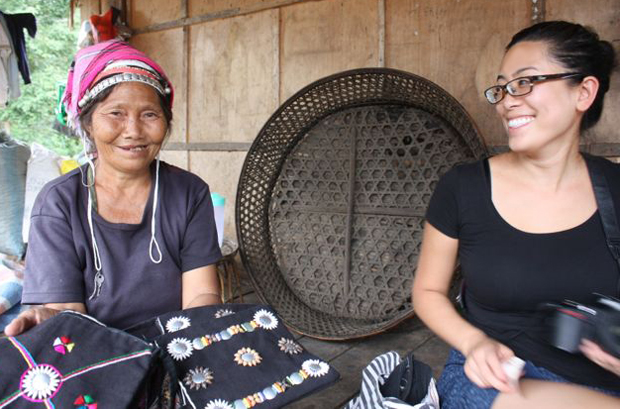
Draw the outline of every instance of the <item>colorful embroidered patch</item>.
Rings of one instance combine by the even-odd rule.
[[[329,365],[322,361],[314,359],[316,360],[307,360],[302,363],[302,368],[309,376],[314,377],[318,377],[323,376],[328,373],[329,369]]]
[[[49,364],[37,364],[30,351],[15,337],[5,337],[15,347],[30,368],[23,372],[19,382],[19,389],[0,401],[0,408],[4,408],[21,398],[31,402],[43,402],[47,408],[55,407],[50,399],[54,398],[63,385],[72,380],[85,374],[95,370],[139,358],[145,356],[152,355],[152,351],[149,348],[113,357],[93,363],[67,373],[63,375],[59,370]],[[94,409],[97,407],[95,402],[90,404],[96,406],[86,406],[86,409]]]
[[[178,316],[169,319],[166,324],[166,327],[167,331],[171,333],[174,332],[188,328],[191,326],[190,320],[186,317],[182,316]]]
[[[92,395],[81,395],[74,401],[74,405],[77,405],[76,409],[97,409],[97,404],[91,396]]]
[[[198,390],[203,388],[207,388],[212,383],[214,378],[213,373],[209,368],[197,367],[197,368],[189,370],[184,379],[184,383],[192,390],[194,389]]]
[[[21,377],[20,385],[20,389],[27,400],[34,402],[41,402],[51,398],[58,392],[62,384],[62,376],[58,370],[52,366],[47,364],[41,364],[28,369]]]
[[[168,353],[172,356],[173,359],[178,361],[183,360],[191,356],[193,351],[192,343],[188,339],[184,338],[175,338],[168,344],[167,349]]]
[[[248,409],[266,401],[275,399],[278,395],[283,393],[290,388],[300,384],[310,376],[303,368],[290,374],[280,381],[276,382],[260,391],[232,401],[227,401],[219,399],[212,400],[206,405],[204,409]],[[326,363],[316,360],[308,360],[311,364],[318,363],[319,368],[323,364],[327,365]],[[248,348],[243,349],[253,351]],[[241,349],[238,353],[242,351]]]
[[[301,353],[304,349],[297,343],[294,340],[282,337],[278,342],[278,343],[280,350],[288,354],[292,355]]]
[[[235,335],[254,331],[258,328],[269,330],[277,328],[278,324],[278,319],[270,312],[264,309],[255,313],[252,321],[250,321],[232,325],[219,332],[205,335],[192,339],[192,345],[195,350],[201,350],[210,345],[218,342],[230,340]]]
[[[253,320],[262,328],[269,330],[275,329],[278,325],[278,321],[276,317],[272,313],[268,311],[263,309],[256,312],[253,317]]]
[[[234,358],[236,363],[243,366],[256,366],[262,361],[262,357],[258,353],[258,352],[250,348],[240,348],[235,354]]]
[[[75,345],[71,340],[71,339],[65,336],[61,336],[56,338],[53,343],[54,350],[59,353],[63,355],[64,355],[71,352],[75,346]]]
[[[215,318],[221,318],[227,316],[232,315],[235,313],[231,310],[227,309],[220,309],[216,311],[214,315]]]
[[[234,409],[229,403],[223,400],[219,399],[216,399],[211,401],[206,405],[204,409]]]

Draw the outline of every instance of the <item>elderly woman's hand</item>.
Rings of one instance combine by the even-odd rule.
[[[44,307],[34,307],[18,315],[10,324],[6,326],[4,331],[7,336],[15,336],[20,334],[35,326],[59,313],[60,311],[55,309]]]
[[[86,313],[86,306],[82,303],[51,303],[41,306],[37,306],[23,312],[8,325],[6,326],[4,331],[6,336],[15,336],[22,333],[65,310],[71,310],[83,313]]]
[[[580,349],[585,356],[600,366],[617,375],[620,376],[620,359],[617,358],[606,352],[595,343],[591,341],[583,339],[581,344]]]

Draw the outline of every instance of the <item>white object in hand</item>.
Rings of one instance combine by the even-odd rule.
[[[515,356],[506,361],[502,363],[502,367],[509,381],[513,385],[518,385],[518,381],[522,374],[522,371],[525,365],[525,361]]]

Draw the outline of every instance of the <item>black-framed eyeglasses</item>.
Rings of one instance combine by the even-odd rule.
[[[492,104],[496,104],[502,100],[507,93],[513,96],[522,96],[528,94],[532,91],[534,84],[545,81],[557,79],[565,79],[585,75],[581,73],[557,73],[559,74],[537,75],[520,77],[512,80],[503,85],[496,85],[489,88],[484,91],[484,95],[488,102]]]

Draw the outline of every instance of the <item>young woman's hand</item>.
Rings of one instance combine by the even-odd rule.
[[[39,306],[37,306],[23,312],[16,317],[10,324],[6,326],[4,331],[7,336],[16,336],[52,317],[59,313],[60,311],[55,309]]]
[[[482,388],[494,388],[500,391],[509,393],[515,391],[514,384],[511,384],[502,367],[502,363],[514,356],[513,351],[506,346],[488,337],[484,337],[470,348],[466,355],[466,361],[464,367],[465,372],[469,379],[478,386]]]
[[[617,358],[606,352],[595,343],[591,341],[584,339],[580,345],[580,349],[585,356],[600,366],[617,375],[620,376],[620,359]]]

